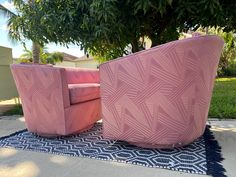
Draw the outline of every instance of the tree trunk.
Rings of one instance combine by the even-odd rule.
[[[154,38],[150,40],[152,41],[151,48],[157,46],[159,44],[157,39]]]
[[[138,52],[139,51],[139,47],[138,42],[139,41],[135,40],[131,42],[132,48],[132,53]]]
[[[209,29],[210,28],[206,27],[205,28],[206,35],[210,34],[209,33]]]
[[[151,41],[152,45],[151,43],[151,47],[154,47],[160,44],[159,42],[160,42],[158,37],[159,37],[161,36],[154,33],[149,33],[148,36]]]
[[[34,42],[33,43],[32,47],[33,59],[33,63],[40,63],[40,45],[38,43]]]

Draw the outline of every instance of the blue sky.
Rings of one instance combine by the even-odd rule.
[[[7,17],[0,15],[0,46],[4,46],[7,47],[12,48],[13,57],[16,58],[20,56],[23,52],[23,47],[20,42],[15,44],[14,44],[9,40],[8,36],[7,21]],[[79,47],[75,45],[69,45],[69,48],[53,44],[50,44],[46,46],[48,51],[51,52],[56,51],[63,52],[79,57],[84,55],[83,51],[81,51]],[[14,10],[14,7],[12,3],[11,3],[7,0],[0,0],[0,4],[4,5],[7,8],[11,10]],[[30,49],[31,49],[31,43],[29,40],[26,44],[27,48]]]

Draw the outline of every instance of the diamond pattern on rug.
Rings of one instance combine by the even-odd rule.
[[[120,162],[134,164],[143,166],[163,168],[180,171],[191,173],[207,174],[207,163],[204,137],[200,138],[188,146],[181,148],[177,148],[169,150],[147,149],[135,146],[122,141],[109,140],[102,137],[102,123],[97,123],[93,128],[81,134],[64,137],[49,138],[41,137],[26,130],[16,133],[7,137],[0,138],[0,147],[13,147],[22,150],[29,150],[48,153],[81,157],[86,157],[103,160]]]

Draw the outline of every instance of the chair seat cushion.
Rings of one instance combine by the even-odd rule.
[[[75,104],[91,100],[95,99],[100,98],[100,84],[96,83],[86,83],[84,84],[68,84],[70,98],[70,102],[71,104]]]

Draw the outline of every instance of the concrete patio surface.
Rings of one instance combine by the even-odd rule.
[[[206,176],[202,175],[191,174],[162,169],[143,167],[134,165],[97,160],[85,158],[61,156],[44,153],[31,152],[27,151],[17,150],[9,148],[0,148],[0,177],[173,177],[179,177],[177,176],[185,177]],[[210,120],[209,122],[212,126],[212,130],[216,138],[222,147],[223,156],[225,159],[223,163],[224,168],[227,170],[226,175],[230,177],[235,177],[236,175],[236,120],[228,120],[224,121]],[[17,131],[25,128],[24,123],[24,118],[17,116],[10,116],[8,117],[0,117],[0,136],[5,136]]]

